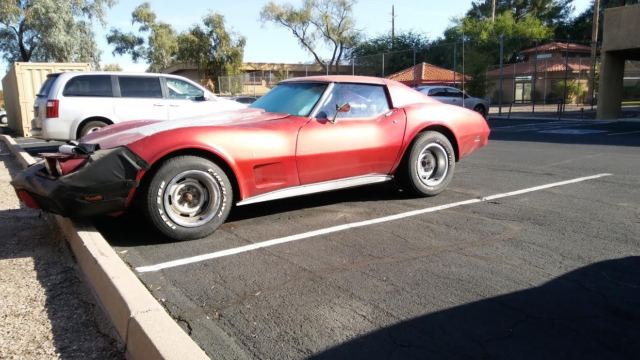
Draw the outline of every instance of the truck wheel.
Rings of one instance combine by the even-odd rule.
[[[148,219],[161,233],[175,240],[188,240],[201,238],[211,234],[225,221],[229,214],[232,205],[233,193],[232,187],[228,177],[220,167],[206,159],[194,156],[179,156],[170,159],[163,164],[153,176],[144,195],[143,211]]]
[[[431,131],[427,131],[418,135],[404,160],[402,165],[398,170],[398,177],[400,181],[400,185],[407,191],[415,195],[422,196],[434,196],[442,192],[450,182],[453,176],[455,165],[455,154],[452,146],[448,138],[439,132]]]

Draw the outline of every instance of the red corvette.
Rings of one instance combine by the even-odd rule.
[[[244,110],[214,115],[210,118],[173,121],[133,121],[110,126],[84,137],[79,144],[63,145],[57,154],[44,154],[44,160],[22,172],[12,183],[23,202],[29,206],[72,217],[120,213],[133,203],[139,203],[150,222],[165,235],[178,240],[200,238],[212,233],[225,221],[233,205],[241,205],[387,181],[395,178],[403,188],[419,196],[432,196],[442,192],[452,179],[456,162],[488,143],[489,128],[483,117],[473,111],[437,102],[397,82],[378,78],[343,76],[322,76],[285,80]]]

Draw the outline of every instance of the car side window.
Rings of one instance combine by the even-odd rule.
[[[443,89],[439,88],[433,88],[435,89],[430,89],[428,93],[428,96],[443,96]]]
[[[83,75],[79,76],[76,76],[69,80],[66,84],[63,91],[63,95],[71,97],[71,96],[102,97],[109,97],[113,96],[111,80],[111,77],[107,75]]]
[[[120,91],[122,97],[141,98],[162,98],[163,96],[159,77],[146,77],[124,76],[119,76],[118,80]]]
[[[193,85],[187,82],[178,79],[170,78],[166,78],[166,83],[170,99],[179,99],[194,100],[198,98],[202,98],[204,95],[204,91]]]
[[[462,98],[463,97],[463,93],[460,91],[456,89],[447,89],[448,97],[458,98]]]
[[[337,114],[337,118],[369,118],[381,115],[389,110],[389,104],[384,87],[380,85],[352,84],[340,84],[336,83],[325,102],[319,110],[316,117],[320,119],[332,119],[336,112],[336,105],[340,106],[346,103],[350,104],[350,111]]]

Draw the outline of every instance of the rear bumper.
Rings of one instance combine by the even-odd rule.
[[[74,140],[75,136],[71,137],[72,130],[71,128],[72,124],[68,121],[61,118],[57,118],[53,119],[47,119],[39,120],[34,118],[31,122],[31,135],[36,138],[47,140]]]
[[[43,162],[39,162],[20,173],[11,183],[20,198],[27,206],[40,208],[45,211],[69,217],[86,217],[119,212],[127,208],[130,192],[139,185],[136,180],[138,173],[148,167],[147,163],[142,159],[125,147],[97,151],[91,155],[85,165],[80,169],[70,174],[55,178],[48,175]]]

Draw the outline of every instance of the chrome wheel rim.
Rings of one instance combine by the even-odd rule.
[[[188,227],[197,227],[205,224],[211,220],[217,213],[221,203],[221,189],[219,184],[213,176],[207,172],[198,170],[190,170],[181,173],[172,178],[164,191],[163,201],[163,205],[167,215],[172,221],[181,226]]]
[[[416,170],[418,178],[424,185],[431,187],[439,185],[446,177],[449,168],[447,151],[440,144],[434,143],[430,143],[424,147],[417,159],[416,166]]]

